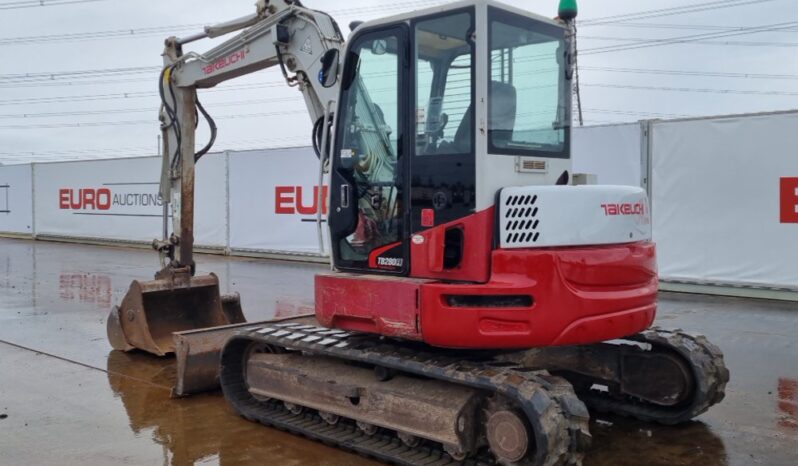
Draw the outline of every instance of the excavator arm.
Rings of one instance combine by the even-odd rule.
[[[295,87],[302,93],[312,122],[327,121],[338,93],[336,79],[338,59],[344,40],[336,23],[328,14],[304,8],[298,0],[259,0],[255,14],[206,28],[203,32],[182,38],[173,37],[167,38],[164,54],[164,70],[161,75],[160,86],[162,101],[161,117],[164,139],[161,197],[171,205],[174,234],[167,238],[168,223],[164,216],[164,240],[155,243],[156,248],[171,261],[165,267],[193,269],[194,165],[210,148],[216,135],[215,124],[197,99],[197,90],[213,87],[220,83],[279,65],[288,86]],[[235,32],[239,33],[206,53],[184,52],[184,45],[202,39],[222,36]],[[211,129],[211,141],[201,150],[195,153],[195,130],[199,113],[207,119]]]
[[[196,91],[257,71],[279,65],[288,86],[295,87],[302,93],[311,119],[315,122],[314,141],[322,161],[319,172],[321,184],[331,118],[338,92],[337,80],[339,55],[345,41],[334,20],[328,14],[304,8],[298,0],[258,0],[256,13],[223,24],[207,27],[200,33],[183,38],[171,37],[166,40],[159,90],[162,102],[160,118],[163,137],[162,167],[160,192],[164,203],[162,239],[153,241],[153,247],[160,252],[162,267],[152,281],[134,281],[120,305],[111,310],[107,325],[109,341],[116,350],[141,349],[161,356],[176,351],[172,333],[245,322],[238,295],[220,296],[218,277],[213,274],[195,276],[194,249],[194,213],[195,163],[211,149],[216,136],[216,126],[199,101]],[[185,45],[201,39],[219,37],[233,33],[238,33],[216,47],[202,54],[184,51]],[[200,113],[207,120],[211,130],[210,140],[199,152],[195,151],[195,135]],[[172,218],[172,234],[168,233],[170,211]],[[320,243],[322,222],[318,222]]]

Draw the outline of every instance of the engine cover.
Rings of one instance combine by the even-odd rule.
[[[652,236],[650,209],[647,196],[643,189],[629,186],[526,186],[505,188],[500,191],[497,213],[498,217],[499,246],[504,249],[602,245],[628,243],[651,240]]]

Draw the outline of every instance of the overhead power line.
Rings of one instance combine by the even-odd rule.
[[[0,114],[0,119],[21,119],[48,118],[70,116],[89,116],[134,113],[150,113],[154,114],[158,111],[156,106],[147,107],[118,109],[96,110],[53,112],[24,113],[8,114]],[[245,106],[249,105],[268,104],[275,102],[274,98],[269,99],[256,99],[229,101],[219,103],[211,102],[205,102],[204,106],[209,109],[213,109],[223,107]]]
[[[67,5],[99,2],[108,0],[22,0],[12,2],[0,3],[0,10],[24,9],[28,8],[43,7]]]
[[[610,23],[644,19],[685,14],[710,10],[715,10],[771,2],[775,0],[722,0],[676,7],[647,10],[634,13],[621,14],[579,21],[581,27],[600,25]]]
[[[0,106],[28,104],[46,104],[53,103],[74,102],[95,101],[112,100],[131,99],[158,96],[157,92],[130,92],[126,93],[104,94],[95,94],[72,96],[46,97],[40,98],[28,98],[0,100]],[[204,90],[201,93],[225,92],[232,91],[278,87],[272,83],[263,83],[261,84],[249,84]],[[291,96],[286,98],[274,98],[270,99],[271,102],[292,101],[298,99]]]
[[[135,146],[121,147],[113,146],[115,147],[101,148],[96,147],[92,148],[65,149],[38,151],[30,151],[0,152],[0,156],[41,156],[64,155],[76,155],[114,153],[123,153],[149,151],[143,155],[153,155],[149,146]],[[287,137],[276,137],[248,139],[240,139],[236,138],[236,144],[225,144],[225,149],[219,149],[220,152],[226,149],[231,149],[231,146],[249,145],[259,143],[268,143],[275,140],[302,139],[305,143],[305,145],[309,145],[307,136],[291,136]],[[200,143],[196,144],[199,148]]]
[[[0,38],[0,45],[27,45],[31,44],[76,42],[94,40],[119,39],[125,39],[156,36],[166,34],[170,35],[187,32],[203,28],[207,24],[201,23],[191,24],[144,27],[87,32],[26,36]],[[332,15],[344,15],[365,14],[406,9],[411,8],[431,6],[447,2],[449,0],[441,0],[400,2],[389,5],[383,5],[332,10],[327,12]],[[93,1],[103,1],[101,0],[89,0]],[[35,3],[31,1],[25,3]]]
[[[632,111],[618,110],[587,108],[582,109],[588,113],[592,113],[607,114],[627,116],[644,117],[669,118],[688,118],[696,115],[649,112]]]
[[[59,78],[66,78],[79,79],[85,77],[89,77],[112,76],[116,75],[127,76],[132,74],[153,73],[157,73],[163,68],[159,66],[140,66],[138,67],[110,68],[100,69],[45,72],[4,74],[0,74],[0,82],[34,81],[36,80],[47,81]]]
[[[747,47],[798,47],[798,42],[748,41],[732,41],[710,40],[692,40],[688,42],[692,44],[722,46]],[[652,44],[658,41],[668,42],[672,39],[659,39],[632,37],[621,37],[601,36],[585,35],[580,38],[585,39],[605,41],[613,41],[642,44]]]
[[[779,74],[745,73],[702,71],[674,70],[627,68],[619,68],[588,66],[580,65],[580,70],[640,74],[686,76],[707,77],[718,77],[754,79],[789,80],[798,80],[798,74]],[[69,87],[90,86],[151,82],[152,76],[138,78],[107,80],[65,81],[58,80],[16,83],[6,84],[0,81],[0,89],[7,89],[31,87]],[[276,86],[282,85],[282,81],[269,81],[262,83]],[[550,72],[550,69],[545,69],[538,72]]]
[[[0,130],[6,130],[45,129],[68,128],[100,127],[109,126],[125,126],[154,125],[159,124],[157,119],[149,119],[145,120],[134,120],[112,121],[61,123],[37,124],[0,125]],[[270,117],[281,116],[296,114],[304,114],[307,110],[293,110],[295,111],[267,112],[213,116],[215,120]]]
[[[156,156],[149,147],[138,146],[140,147],[117,147],[84,149],[61,151],[38,151],[0,152],[3,163],[17,163],[71,161]],[[304,147],[310,145],[308,136],[291,136],[289,137],[272,137],[268,138],[236,140],[228,143],[224,141],[219,142],[214,152],[223,152],[227,150],[241,151],[291,147]]]
[[[202,24],[191,24],[189,25],[181,25],[154,27],[147,27],[131,29],[125,29],[91,32],[72,33],[48,35],[29,36],[0,38],[0,45],[14,45],[37,44],[53,42],[62,43],[104,39],[149,37],[154,35],[173,34],[198,29],[205,26]]]
[[[778,91],[770,90],[766,91],[733,89],[701,88],[675,87],[640,86],[636,85],[609,84],[598,83],[587,83],[582,85],[586,87],[639,90],[654,91],[685,92],[704,93],[727,94],[749,95],[770,96],[798,96],[798,92],[788,91]]]
[[[758,90],[705,88],[653,86],[647,86],[605,83],[584,83],[584,87],[615,89],[653,91],[748,95],[769,96],[798,96],[797,91],[769,90],[762,91]],[[110,126],[147,125],[156,124],[158,120],[154,119],[144,120],[132,120],[88,122],[50,123],[35,124],[31,123],[4,125],[0,129],[35,129],[76,128]],[[16,119],[71,116],[87,116],[130,112],[155,111],[154,109],[126,109],[87,111],[0,115],[0,118]],[[226,115],[219,116],[218,119],[248,118],[274,116],[304,113],[304,110],[286,110],[288,111]],[[267,103],[297,101],[293,96],[285,98],[262,99]],[[218,107],[239,105],[239,102],[220,103]],[[648,113],[655,116],[666,116],[668,114]],[[601,110],[607,113],[611,110]],[[241,101],[252,103],[251,101]],[[641,112],[636,112],[642,116]]]
[[[787,80],[798,80],[798,74],[775,74],[753,73],[742,73],[724,72],[702,71],[676,70],[652,69],[629,68],[590,66],[581,66],[581,70],[641,74],[650,74],[680,76],[715,77],[735,78],[758,79]]]
[[[608,46],[582,50],[579,54],[584,55],[632,50],[667,45],[690,43],[701,40],[754,34],[764,32],[777,31],[781,29],[790,28],[798,25],[798,21],[791,21],[787,22],[758,26],[754,26],[731,32],[717,32],[683,36],[661,39],[652,39],[640,44]]]
[[[0,89],[5,89],[26,88],[33,87],[37,88],[50,87],[73,87],[86,86],[109,85],[114,85],[124,83],[137,83],[152,82],[153,78],[151,75],[146,77],[134,78],[129,79],[125,78],[112,80],[98,80],[76,81],[53,80],[49,81],[18,82],[7,84],[0,81]]]
[[[728,32],[746,29],[746,26],[732,26],[710,25],[688,24],[673,24],[651,23],[637,23],[619,22],[617,23],[606,23],[606,26],[614,28],[631,28],[651,30],[652,29],[666,29],[689,30],[716,31],[724,31]],[[789,28],[778,31],[781,32],[798,32],[798,28]]]

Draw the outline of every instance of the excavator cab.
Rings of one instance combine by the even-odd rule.
[[[474,5],[415,15],[385,23],[370,23],[355,30],[345,51],[337,113],[335,144],[332,154],[330,227],[335,268],[349,272],[480,282],[487,281],[494,222],[484,211],[493,206],[497,191],[508,185],[553,185],[570,170],[570,121],[571,87],[570,48],[566,28],[558,22],[527,13],[517,13],[492,2],[478,2]],[[543,169],[522,170],[525,164]]]

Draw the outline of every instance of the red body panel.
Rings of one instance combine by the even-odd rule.
[[[422,287],[421,324],[424,341],[435,346],[471,348],[520,348],[593,343],[630,335],[648,328],[654,320],[658,284],[654,243],[639,243],[598,247],[530,250],[494,250],[491,280],[483,285],[466,285],[441,283],[427,284]],[[486,307],[453,307],[448,305],[446,295],[530,295],[535,302],[529,307],[504,308]]]
[[[358,275],[339,273],[315,275],[315,286],[316,314],[320,323],[326,327],[360,331],[394,336],[407,339],[420,340],[418,298],[421,286],[429,281],[398,277],[374,275]]]
[[[413,236],[423,238],[423,242],[411,241],[411,276],[421,278],[432,278],[451,281],[487,282],[490,275],[490,256],[492,248],[493,234],[494,208],[491,208],[449,223],[440,225],[418,233]],[[444,269],[444,244],[446,231],[453,228],[462,229],[464,238],[463,251],[463,257],[459,266],[451,269]]]
[[[648,328],[654,320],[658,282],[656,268],[655,245],[649,242],[596,247],[497,250],[492,252],[490,279],[485,283],[456,284],[437,281],[363,275],[336,274],[319,276],[316,280],[316,314],[323,324],[341,329],[364,331],[423,341],[434,346],[464,348],[526,348],[556,345],[585,344],[628,336]],[[520,307],[499,307],[477,301],[454,306],[448,297],[452,296],[531,296],[533,304]]]

